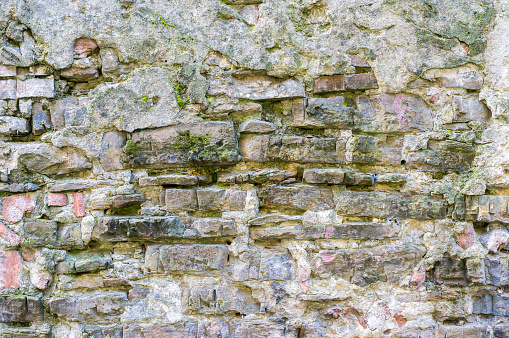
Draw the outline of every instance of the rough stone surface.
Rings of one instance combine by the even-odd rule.
[[[97,0],[75,1],[39,0],[0,0],[0,337],[143,338],[155,337],[244,338],[509,337],[509,87],[509,5],[506,1],[484,0],[317,1],[233,0]]]

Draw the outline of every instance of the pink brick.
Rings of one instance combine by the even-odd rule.
[[[73,208],[74,212],[77,217],[83,217],[85,214],[85,208],[84,204],[83,193],[74,193],[73,196]]]
[[[472,246],[474,242],[474,230],[473,225],[470,224],[460,236],[458,241],[458,245],[465,249],[465,250]]]
[[[84,54],[84,56],[87,56],[91,54],[96,50],[97,50],[97,43],[93,40],[92,39],[80,38],[75,43],[74,49],[75,53],[79,55]]]
[[[67,205],[68,200],[66,194],[54,193],[48,193],[48,200],[47,205],[50,206],[63,206]]]
[[[20,253],[16,251],[0,251],[0,289],[11,288],[15,288],[20,286],[20,274],[22,266],[22,259]]]
[[[30,212],[35,208],[35,204],[29,195],[23,195],[15,195],[4,198],[2,202],[2,213],[5,220],[12,224],[17,222],[21,220],[25,212]]]
[[[410,285],[416,286],[420,286],[424,283],[426,275],[426,273],[424,272],[414,272],[410,282]]]
[[[17,246],[21,242],[21,238],[11,230],[2,223],[0,221],[0,237],[8,242],[9,242],[10,246]]]

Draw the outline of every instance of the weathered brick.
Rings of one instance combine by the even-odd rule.
[[[21,238],[15,233],[1,222],[0,223],[0,238],[8,242],[10,246],[16,246],[21,242]]]
[[[210,86],[208,90],[208,95],[226,95],[233,98],[255,100],[269,100],[301,97],[305,96],[304,86],[299,82],[294,79],[283,80],[265,75],[242,71],[238,72],[226,72],[213,75],[208,78]]]
[[[245,315],[258,312],[260,309],[260,305],[252,296],[250,289],[246,289],[233,287],[228,287],[216,285],[205,286],[187,285],[182,285],[182,304],[184,313],[206,315],[223,315],[228,312],[233,312]]]
[[[239,338],[264,337],[276,337],[295,338],[299,338],[295,328],[292,328],[285,325],[266,320],[245,320],[240,323],[235,329],[234,333],[234,337]]]
[[[402,154],[403,138],[399,137],[385,137],[360,135],[356,135],[351,137],[346,144],[346,151],[345,155],[348,161],[352,163],[363,164],[380,164],[399,165],[401,164]]]
[[[78,217],[83,217],[85,214],[85,209],[83,193],[73,193],[73,208],[74,214]]]
[[[323,98],[308,98],[305,113],[305,117],[301,126],[309,128],[336,128],[347,129],[353,127],[354,121],[354,109],[345,105],[345,99],[341,96],[335,96],[337,97]]]
[[[341,91],[350,90],[357,90],[374,89],[378,88],[378,84],[376,78],[373,73],[363,73],[359,74],[345,75],[340,75],[324,76],[316,80],[314,86],[314,93],[320,93]]]
[[[102,180],[80,179],[67,179],[63,180],[59,180],[52,183],[48,184],[49,191],[54,193],[57,192],[62,192],[78,190],[83,190],[90,189],[103,186],[110,186],[115,184],[118,182],[111,180]]]
[[[197,209],[198,205],[196,190],[192,189],[166,189],[165,195],[166,209],[170,211],[193,211]]]
[[[95,227],[91,239],[111,241],[118,242],[116,241],[161,240],[171,238],[199,238],[210,237],[233,236],[235,233],[234,221],[217,218],[182,218],[174,216],[158,217],[105,217],[101,218]]]
[[[24,240],[29,246],[34,247],[48,246],[52,247],[56,246],[57,242],[57,229],[58,227],[56,222],[52,220],[37,219],[25,221],[23,228],[24,230]]]
[[[322,183],[331,184],[342,184],[344,180],[345,174],[345,170],[338,168],[325,168],[321,169],[305,169],[303,173],[303,180],[307,183],[311,183],[324,184]]]
[[[415,130],[425,131],[433,129],[433,112],[420,97],[408,94],[383,94],[372,97],[362,96],[357,96],[355,100],[358,111],[353,118],[355,129],[365,132],[381,133],[400,132]]]
[[[269,185],[261,188],[258,192],[258,196],[263,206],[270,208],[286,209],[309,210],[321,210],[332,209],[334,206],[332,191],[328,188],[305,185],[289,185],[285,186],[273,185]]]
[[[381,239],[396,235],[400,229],[399,225],[388,223],[362,223],[342,223],[341,225],[327,226],[314,226],[286,225],[270,227],[257,228],[251,229],[251,239],[256,240],[294,239],[305,240],[332,239],[349,238],[358,238]]]
[[[91,81],[96,79],[100,76],[98,68],[91,68],[85,69],[74,67],[73,68],[69,68],[62,70],[60,76],[70,81],[79,82],[84,82]]]
[[[7,116],[0,116],[0,134],[9,135],[22,135],[30,133],[31,127],[29,123],[26,119],[17,117]]]
[[[3,65],[0,64],[0,77],[13,77],[17,75],[16,67],[15,66],[11,66]]]
[[[40,135],[47,131],[52,130],[53,126],[51,122],[51,116],[48,111],[43,109],[42,103],[35,103],[33,106],[32,128],[32,132],[36,135]]]
[[[38,321],[43,319],[43,307],[40,298],[28,296],[17,296],[5,295],[0,297],[0,323],[22,322],[22,323]]]
[[[42,78],[33,78],[24,80],[17,80],[17,97],[20,98],[38,97],[51,98],[55,97],[54,82],[54,77],[41,79]]]
[[[10,99],[16,99],[16,80],[0,80],[0,98],[1,100]]]
[[[111,291],[99,292],[89,294],[83,294],[75,297],[57,298],[53,298],[49,300],[49,308],[52,313],[69,321],[75,321],[83,323],[87,323],[108,324],[119,321],[119,317],[122,313],[127,302],[127,296],[125,292]]]
[[[433,269],[429,274],[428,279],[442,283],[448,285],[457,285],[461,286],[466,285],[466,272],[465,261],[457,258],[444,257],[437,263],[435,265]]]
[[[153,176],[152,177],[148,176],[143,176],[139,178],[139,185],[142,186],[168,185],[191,186],[198,185],[198,177],[192,175],[172,174],[167,175]]]
[[[259,134],[270,133],[274,131],[276,129],[273,123],[265,121],[255,120],[247,120],[242,123],[239,127],[239,132],[242,133],[252,133]]]
[[[70,116],[77,110],[79,106],[79,102],[77,97],[68,97],[68,98],[56,100],[51,102],[50,106],[51,118],[51,122],[55,129],[60,129],[66,126],[66,122],[70,120]]]
[[[406,163],[408,167],[425,171],[438,171],[442,172],[453,171],[464,171],[469,169],[472,164],[475,157],[475,148],[472,144],[459,142],[450,140],[441,141],[429,140],[427,149],[413,152],[409,152],[406,159]]]
[[[132,132],[132,141],[135,148],[126,160],[127,166],[136,168],[140,167],[149,168],[181,167],[192,164],[206,165],[232,164],[238,161],[236,133],[231,122],[204,122],[192,124],[173,126]],[[183,132],[183,136],[178,134]]]
[[[96,51],[97,51],[98,47],[97,43],[94,40],[86,38],[80,38],[75,41],[74,50],[74,52],[78,55],[88,56]]]
[[[483,82],[483,78],[479,71],[473,67],[469,66],[462,66],[457,68],[445,69],[431,69],[425,72],[422,76],[423,78],[428,80],[437,81],[441,86],[448,87],[456,87],[473,90],[477,90],[482,88]]]
[[[147,247],[145,263],[145,271],[150,272],[161,273],[166,274],[179,271],[202,272],[212,270],[225,270],[227,262],[227,247],[224,245],[155,245]]]
[[[22,267],[22,258],[19,252],[15,251],[0,251],[0,290],[7,288],[16,288],[20,286],[20,275]]]
[[[66,194],[56,193],[48,193],[47,198],[47,205],[50,206],[63,206],[67,205],[68,201],[67,195]]]
[[[489,256],[488,257],[485,262],[486,270],[486,284],[498,286],[504,286],[509,285],[509,258],[505,256],[497,256],[493,257]]]
[[[263,280],[291,280],[294,275],[295,265],[290,255],[281,253],[264,252],[261,254],[260,271]]]
[[[17,222],[22,219],[25,212],[31,212],[35,208],[35,204],[29,195],[15,195],[4,198],[2,201],[2,214],[5,220],[12,224]]]
[[[466,201],[467,216],[469,220],[485,222],[499,222],[509,224],[509,196],[489,195],[484,195],[482,196],[467,196]]]
[[[196,189],[196,193],[197,197],[199,210],[208,211],[240,211],[244,209],[245,205],[246,195],[247,195],[245,191],[216,188],[205,188],[203,189]]]
[[[348,216],[365,216],[391,218],[403,218],[432,219],[443,218],[446,214],[446,206],[440,198],[434,196],[416,195],[405,195],[400,193],[375,191],[371,192],[343,191],[338,197],[338,201],[336,207],[337,214]]]
[[[350,280],[354,283],[362,285],[377,282],[397,283],[411,274],[414,267],[421,260],[425,253],[424,247],[409,244],[407,245],[382,245],[370,248],[343,250],[335,250],[325,251],[318,254],[312,259],[311,265],[312,271],[316,274],[328,273],[336,275],[346,280]]]
[[[198,331],[198,322],[195,320],[188,320],[188,321],[171,324],[137,324],[127,325],[123,327],[123,338],[127,338],[170,337],[197,337]]]
[[[453,101],[456,105],[454,120],[456,122],[483,121],[488,121],[491,117],[491,113],[489,109],[479,100],[479,94],[475,93],[462,96],[456,95],[453,96]]]

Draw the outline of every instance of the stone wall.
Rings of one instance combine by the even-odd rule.
[[[509,337],[509,110],[509,4],[496,0],[221,0],[1,0],[0,5],[0,337],[217,337],[319,338],[324,337]]]

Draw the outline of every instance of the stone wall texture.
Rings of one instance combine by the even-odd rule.
[[[509,2],[501,0],[0,0],[0,337],[142,338],[175,337],[251,338],[394,337],[434,338],[509,337]]]

